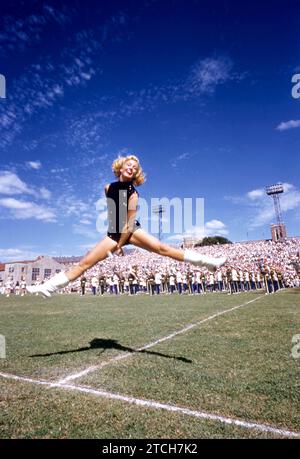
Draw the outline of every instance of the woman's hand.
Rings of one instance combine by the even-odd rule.
[[[124,252],[122,247],[117,246],[116,251],[115,250],[116,255],[120,256],[124,256]]]

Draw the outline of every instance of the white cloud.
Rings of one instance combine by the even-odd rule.
[[[48,23],[57,23],[62,26],[71,19],[69,17],[71,9],[64,6],[61,10],[45,5],[39,5],[35,11],[33,11],[28,15],[23,17],[8,15],[4,16],[4,25],[1,31],[0,38],[0,48],[2,53],[10,52],[23,51],[28,47],[40,41],[44,32],[45,32]]]
[[[49,55],[40,59],[40,63],[31,65],[21,76],[13,81],[11,89],[11,97],[5,107],[0,107],[0,127],[2,128],[1,139],[1,148],[4,148],[12,142],[16,136],[22,132],[24,123],[35,114],[52,106],[62,99],[66,91],[70,87],[85,86],[90,78],[96,73],[96,69],[92,68],[92,63],[100,46],[98,42],[88,35],[81,37],[79,33],[74,39],[72,47],[64,47],[59,56],[61,60],[61,64],[54,66]]]
[[[51,198],[51,192],[47,188],[43,187],[39,189],[35,188],[29,186],[18,177],[18,175],[13,172],[5,171],[0,171],[0,194],[10,195],[14,195],[27,194],[33,195],[38,198],[49,199]]]
[[[200,226],[201,227],[193,227],[188,230],[182,234],[175,234],[168,237],[167,240],[171,242],[178,242],[182,241],[186,237],[190,237],[201,240],[203,237],[214,236],[227,236],[229,232],[228,231],[226,226],[221,220],[214,219],[205,223],[204,228]]]
[[[58,208],[62,214],[66,217],[70,217],[74,216],[79,218],[83,218],[82,217],[84,213],[89,213],[90,211],[90,207],[88,203],[83,201],[75,196],[71,194],[67,194],[62,196],[58,199],[56,203]]]
[[[90,243],[86,244],[82,244],[78,245],[78,248],[82,251],[88,251],[92,249],[93,248],[95,244],[93,243]]]
[[[193,91],[210,92],[214,91],[216,86],[221,83],[225,82],[229,77],[230,71],[232,68],[232,62],[228,60],[221,59],[207,58],[208,59],[201,60],[194,65],[192,69],[189,81],[191,85],[191,88]]]
[[[179,163],[182,164],[182,162],[188,161],[194,155],[190,153],[183,153],[175,157],[171,160],[171,165],[173,168],[177,168],[179,165]]]
[[[175,234],[168,237],[167,238],[168,241],[173,242],[182,242],[183,240],[183,238],[187,238],[192,237],[192,238],[201,240],[204,236],[204,229],[201,227],[194,227],[192,228],[191,228],[184,233],[180,234]]]
[[[276,128],[277,130],[282,131],[288,130],[291,129],[300,127],[300,120],[292,120],[285,122],[281,122]]]
[[[197,96],[203,94],[213,94],[218,86],[232,80],[241,80],[245,76],[240,74],[240,75],[233,72],[233,63],[231,59],[226,57],[211,57],[199,60],[192,66],[192,67],[189,75],[183,87],[186,94],[186,96]]]
[[[86,219],[84,219],[84,218],[80,220],[79,223],[86,225],[91,225],[92,223],[90,220]]]
[[[176,80],[174,79],[160,86],[154,85],[149,86],[136,91],[127,91],[128,101],[122,100],[116,110],[118,116],[127,117],[137,113],[154,110],[160,104],[166,104],[175,103],[182,100],[187,101],[208,94],[213,94],[217,87],[229,81],[239,81],[245,77],[245,74],[239,74],[233,71],[234,64],[230,58],[224,57],[210,57],[197,60],[191,67],[187,74]]]
[[[254,200],[260,198],[265,195],[265,193],[264,189],[256,189],[247,193],[247,196],[252,200]]]
[[[104,145],[107,132],[113,121],[113,116],[109,119],[104,119],[97,109],[94,111],[89,110],[89,113],[85,113],[84,115],[78,114],[72,115],[67,121],[67,126],[65,134],[66,142],[73,147],[80,147],[80,149],[88,153],[88,158],[93,159],[91,153],[95,149],[99,150]],[[83,166],[87,163],[83,162]]]
[[[264,189],[256,189],[247,193],[241,197],[233,197],[227,198],[233,203],[248,209],[250,212],[249,221],[244,223],[249,229],[253,229],[264,226],[267,224],[276,223],[274,205],[273,199],[269,196],[267,196]],[[282,212],[295,211],[300,211],[300,190],[298,189],[292,184],[286,182],[281,185],[283,185],[284,193],[280,194],[280,204]],[[284,213],[283,215],[283,221],[284,219]]]
[[[21,248],[23,247],[19,248],[0,248],[0,258],[1,262],[5,262],[7,263],[16,261],[29,260],[33,260],[37,258],[40,254],[37,253],[32,251],[27,248]]]
[[[27,167],[32,169],[37,170],[41,168],[42,166],[41,162],[38,160],[34,161],[30,161],[26,162]]]
[[[34,191],[25,184],[15,173],[7,171],[0,171],[0,193],[10,195],[27,193],[25,194],[34,194]]]
[[[52,194],[51,193],[47,188],[43,187],[39,190],[41,197],[44,199],[48,199],[46,200],[50,199]]]
[[[175,234],[173,235],[168,237],[167,240],[171,242],[177,242],[182,241],[184,236],[181,234]]]
[[[78,234],[85,237],[97,240],[98,238],[99,240],[99,234],[95,228],[93,231],[93,229],[86,227],[88,226],[78,224],[74,224],[72,228],[73,228],[73,232],[74,234]]]
[[[285,194],[286,193],[290,191],[294,191],[295,190],[295,186],[292,184],[288,183],[284,183],[282,184],[283,188]]]
[[[286,184],[284,183],[283,185],[285,192],[281,197],[281,207],[283,211],[287,211],[295,209],[299,207],[300,205],[300,190],[297,190],[296,187],[290,184]]]
[[[0,200],[0,206],[9,209],[10,213],[10,218],[17,219],[21,219],[21,220],[33,218],[37,220],[40,220],[48,222],[56,222],[56,217],[52,210],[46,208],[38,205],[32,202],[21,201],[14,198],[4,198]]]
[[[230,233],[229,232],[225,224],[222,222],[218,220],[213,220],[211,221],[206,223],[205,226],[205,237],[214,236],[226,236]]]
[[[56,174],[62,173],[68,170],[67,168],[54,168],[50,170],[51,173]]]
[[[219,220],[213,219],[213,220],[206,222],[205,227],[210,230],[221,230],[225,228],[226,226],[223,222]]]

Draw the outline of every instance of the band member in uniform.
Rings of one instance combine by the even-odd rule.
[[[106,282],[106,277],[102,274],[101,273],[98,280],[99,288],[99,293],[100,295],[104,295],[105,292],[106,294],[106,287],[107,289]]]
[[[87,280],[85,276],[82,276],[80,280],[81,292],[82,297],[84,294],[85,296],[85,292]]]

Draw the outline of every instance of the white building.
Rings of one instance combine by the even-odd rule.
[[[0,263],[0,283],[4,281],[5,268],[5,264]]]
[[[199,236],[194,235],[190,235],[188,236],[184,236],[183,239],[183,248],[193,248],[197,243],[201,242],[202,238]]]
[[[27,285],[31,285],[31,284],[36,282],[37,280],[41,282],[47,279],[60,271],[65,270],[65,266],[63,264],[59,263],[50,257],[44,256],[39,256],[36,260],[30,261],[24,261],[5,263],[5,267],[4,272],[2,271],[3,278],[3,282],[7,282],[7,279],[12,279],[13,283],[20,282],[25,279]],[[1,270],[0,272],[0,280],[1,278]]]

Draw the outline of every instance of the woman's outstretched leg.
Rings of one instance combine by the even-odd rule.
[[[108,252],[115,252],[117,245],[117,243],[108,237],[105,237],[102,241],[97,244],[91,251],[80,260],[79,264],[70,270],[65,272],[61,272],[57,274],[53,277],[42,284],[35,286],[28,286],[27,289],[29,293],[40,293],[47,297],[50,297],[52,293],[60,288],[64,287],[71,281],[75,280],[82,275],[85,271],[93,266],[100,261],[104,260],[108,256]]]
[[[215,271],[219,267],[223,265],[226,261],[226,257],[215,258],[208,256],[200,254],[198,252],[191,250],[183,250],[175,248],[163,243],[153,236],[147,233],[141,229],[137,229],[132,235],[128,243],[135,245],[139,247],[158,254],[164,256],[166,256],[181,262],[186,262],[194,264],[194,265],[206,267],[209,271]]]
[[[117,247],[117,243],[110,238],[106,237],[93,247],[90,252],[81,259],[78,265],[73,268],[65,273],[69,281],[73,281],[82,275],[85,271],[93,266],[97,263],[103,260],[108,257],[108,252],[114,252]]]

